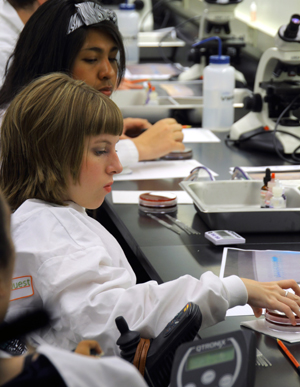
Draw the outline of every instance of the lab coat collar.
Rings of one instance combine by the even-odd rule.
[[[68,201],[64,202],[69,206],[67,207],[70,207],[81,213],[84,213],[82,214],[86,213],[85,208],[72,201]]]
[[[57,204],[51,203],[38,199],[28,199],[15,211],[15,215],[17,213],[20,221],[24,216],[25,219],[28,218],[28,214],[31,214],[35,212],[40,211],[41,208],[48,207],[50,208],[53,207],[67,208],[69,207],[82,214],[86,214],[87,215],[84,208],[77,204],[71,201],[67,201],[64,203],[68,206],[62,206]]]

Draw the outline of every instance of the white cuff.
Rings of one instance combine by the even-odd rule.
[[[129,167],[139,161],[139,155],[138,150],[133,141],[129,139],[124,139],[126,140],[120,140],[116,145],[116,151],[117,149],[119,159],[123,167]]]
[[[247,303],[248,299],[248,295],[247,290],[243,282],[238,276],[233,275],[222,279],[224,285],[227,291],[228,296],[229,308],[235,307],[235,306],[239,305],[243,305]]]

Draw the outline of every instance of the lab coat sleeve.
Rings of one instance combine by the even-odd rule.
[[[54,320],[53,325],[55,338],[53,343],[60,346],[65,338],[74,346],[82,339],[96,339],[108,355],[120,353],[116,343],[119,334],[115,324],[116,317],[123,315],[131,329],[139,331],[143,337],[156,337],[170,320],[190,301],[199,305],[203,316],[202,329],[224,319],[227,309],[238,304],[244,304],[247,300],[247,293],[241,280],[235,276],[223,281],[210,272],[203,274],[200,280],[189,276],[183,276],[176,280],[159,285],[154,281],[136,285],[129,285],[130,281],[126,268],[114,267],[106,264],[105,252],[99,248],[91,249],[84,254],[73,254],[61,261],[61,257],[45,264],[39,271],[38,275],[43,281],[43,286],[39,286],[44,305],[50,308],[54,306],[53,314]],[[68,273],[65,277],[55,278],[51,275],[57,270]],[[99,253],[103,257],[99,261]]]
[[[117,357],[109,357],[95,358],[72,353],[61,349],[46,345],[43,345],[37,348],[37,352],[47,357],[57,370],[68,387],[80,387],[84,386],[95,387],[121,387],[148,387],[141,375],[134,366],[128,362]]]
[[[20,33],[24,26],[18,14],[11,4],[7,1],[0,1],[0,27],[1,25],[0,34],[0,84],[1,86],[4,80],[4,75],[7,61],[12,53]]]
[[[199,305],[203,316],[202,329],[223,320],[229,307],[245,304],[247,300],[246,288],[241,280],[234,276],[222,280],[210,272],[203,273],[200,280],[187,275],[166,283],[159,285],[154,280],[141,284],[136,284],[135,276],[121,248],[114,238],[96,221],[73,210],[57,209],[54,217],[51,211],[41,211],[28,222],[20,222],[20,226],[14,232],[17,256],[17,275],[32,275],[35,292],[34,296],[12,302],[15,310],[28,309],[38,302],[52,312],[52,329],[41,332],[41,338],[49,344],[73,350],[79,341],[86,339],[96,339],[107,355],[120,354],[116,342],[120,335],[115,324],[116,317],[123,316],[131,329],[139,331],[144,338],[156,337],[171,319],[190,301]]]
[[[119,141],[116,146],[117,153],[123,168],[128,167],[138,162],[139,160],[139,155],[138,150],[132,140],[128,139],[124,139]]]

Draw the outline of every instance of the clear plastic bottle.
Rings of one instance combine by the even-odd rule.
[[[255,1],[252,1],[251,5],[250,3],[250,20],[251,22],[255,22],[257,18],[257,6]]]
[[[273,208],[284,208],[286,207],[286,203],[282,195],[283,195],[283,188],[279,185],[275,185],[272,190],[273,195],[270,201],[270,207]]]
[[[273,188],[277,183],[275,179],[275,173],[272,173],[271,176],[271,180],[267,183],[268,191],[270,191],[272,194]]]
[[[154,85],[151,89],[151,91],[149,95],[149,98],[148,105],[159,105],[158,97],[158,93],[157,93],[155,88]]]
[[[234,121],[234,110],[233,101],[234,97],[235,75],[234,68],[230,64],[230,60],[229,56],[216,55],[214,56],[210,56],[210,61],[209,65],[205,67],[203,74],[203,110],[202,127],[215,131],[225,131],[230,129]]]
[[[138,44],[139,22],[139,15],[135,8],[135,4],[121,3],[119,6],[119,10],[117,10],[118,24],[119,29],[122,35],[125,48],[126,56],[126,64],[135,64],[139,62],[139,48]]]

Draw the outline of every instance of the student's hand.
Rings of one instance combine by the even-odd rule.
[[[248,303],[252,308],[256,317],[260,317],[262,313],[262,308],[266,308],[283,312],[290,320],[293,325],[296,325],[295,316],[293,312],[300,318],[300,312],[299,308],[300,302],[300,289],[296,281],[292,280],[285,280],[270,282],[258,282],[253,280],[241,278],[247,288],[248,296]],[[286,291],[289,288],[293,289],[295,293],[290,292],[285,297]]]
[[[131,138],[126,136],[126,132],[130,130],[134,130],[137,131],[150,128],[152,126],[150,122],[148,120],[140,118],[125,118],[123,121],[123,132],[121,136],[120,135],[120,139],[122,139]]]
[[[139,161],[155,159],[163,156],[173,151],[178,150],[183,150],[186,148],[182,142],[184,136],[182,130],[182,125],[178,123],[175,119],[171,118],[167,118],[157,122],[140,135],[132,140],[135,144],[138,150],[139,154]]]
[[[78,344],[76,349],[75,352],[76,353],[87,356],[97,356],[98,353],[99,356],[102,352],[102,350],[100,346],[97,341],[93,340],[85,340],[83,341],[82,341]],[[93,350],[96,354],[97,355],[91,355],[91,350]]]

